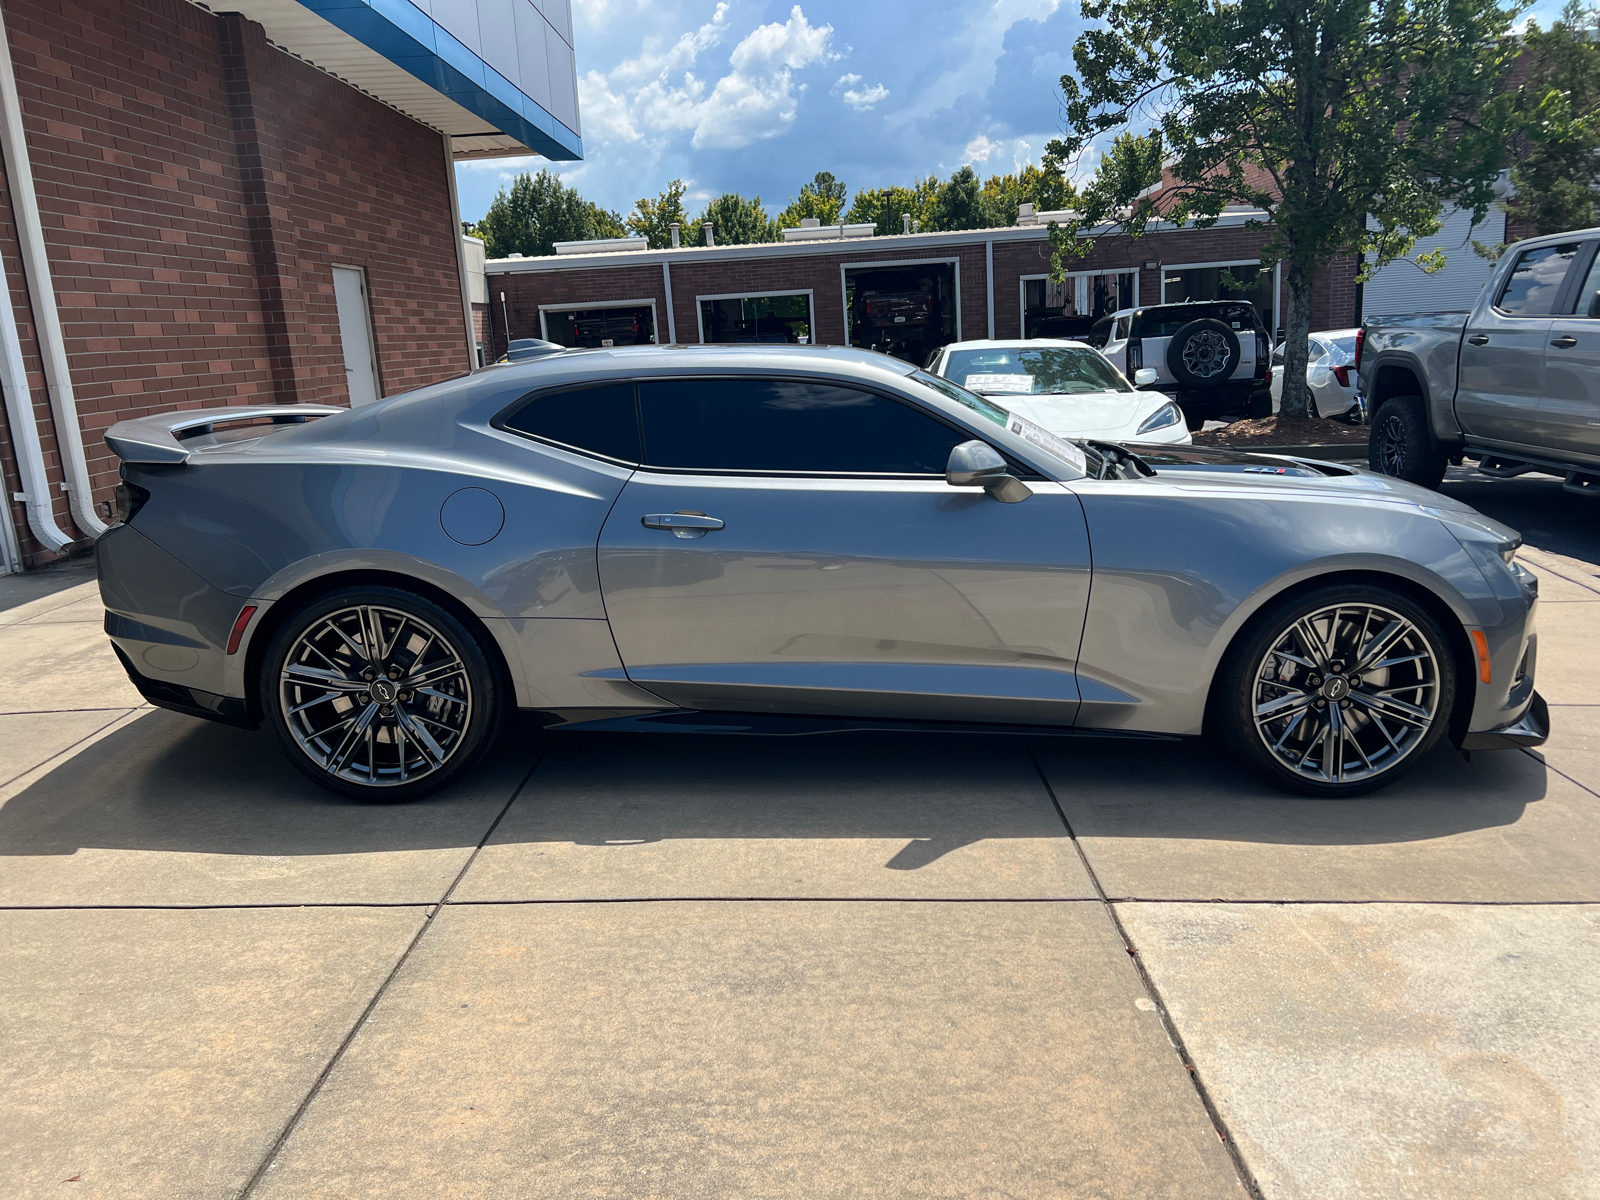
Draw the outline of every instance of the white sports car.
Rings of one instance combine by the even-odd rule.
[[[1008,341],[992,340],[957,342],[942,348],[927,369],[996,402],[1061,437],[1190,445],[1192,439],[1179,406],[1163,393],[1136,389],[1099,351],[1081,341],[1033,339]]]

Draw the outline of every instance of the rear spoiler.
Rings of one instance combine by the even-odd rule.
[[[125,462],[180,465],[188,461],[191,452],[183,444],[184,440],[211,433],[216,426],[252,420],[269,419],[275,424],[299,424],[311,419],[350,411],[343,407],[307,404],[243,406],[173,412],[132,419],[115,424],[104,435],[105,444]]]

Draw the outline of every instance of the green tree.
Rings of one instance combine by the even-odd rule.
[[[675,179],[653,200],[642,198],[636,201],[634,210],[627,219],[627,228],[636,236],[644,236],[651,248],[667,248],[671,246],[670,225],[676,222],[680,227],[681,237],[687,239],[689,222],[682,202],[685,186],[681,179]]]
[[[487,258],[503,258],[513,253],[531,256],[553,255],[555,242],[622,236],[625,231],[620,215],[583,199],[576,190],[568,187],[550,170],[542,170],[536,175],[520,174],[508,189],[500,189],[485,216],[472,231],[485,241]]]
[[[1054,211],[1070,208],[1076,201],[1076,191],[1058,166],[1042,168],[1029,162],[1019,173],[991,177],[984,182],[982,192],[987,227],[1009,226],[1016,224],[1021,202],[1033,203],[1036,211]]]
[[[1515,100],[1503,87],[1519,48],[1510,33],[1519,9],[1485,0],[1082,0],[1083,16],[1094,25],[1073,48],[1078,77],[1062,76],[1068,134],[1046,148],[1050,164],[1071,161],[1099,136],[1144,125],[1156,113],[1156,127],[1147,135],[1119,138],[1081,199],[1079,229],[1051,228],[1055,270],[1088,247],[1078,231],[1108,221],[1137,237],[1154,218],[1209,226],[1230,203],[1263,208],[1271,224],[1262,259],[1283,261],[1288,287],[1283,413],[1292,418],[1311,415],[1306,370],[1314,273],[1342,252],[1363,252],[1370,270],[1410,251],[1416,238],[1438,231],[1442,204],[1453,201],[1483,218],[1516,121]]]
[[[759,195],[748,200],[737,193],[727,192],[710,201],[695,222],[688,243],[695,245],[704,245],[704,222],[712,222],[715,240],[717,245],[774,242],[781,239],[778,223],[770,218],[763,207]]]
[[[1539,235],[1594,226],[1600,193],[1600,44],[1600,9],[1569,0],[1560,17],[1547,31],[1533,25],[1526,34],[1527,68],[1522,89],[1526,115],[1522,153],[1510,173],[1516,191],[1503,205],[1514,224],[1531,225]]]
[[[818,172],[811,182],[802,185],[798,197],[793,198],[777,218],[780,228],[798,228],[803,218],[817,218],[822,225],[833,225],[839,223],[848,189],[829,172]]]
[[[968,165],[960,168],[944,183],[939,187],[933,208],[932,227],[941,230],[966,230],[986,227],[987,219],[981,185],[972,167]]]
[[[893,187],[858,191],[845,218],[847,223],[873,223],[877,235],[901,234],[904,230],[903,215],[911,215],[914,229],[927,230],[934,228],[932,221],[935,202],[940,184],[935,176],[930,175],[924,179],[916,179],[911,188]]]

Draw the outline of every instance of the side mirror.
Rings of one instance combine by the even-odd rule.
[[[1140,368],[1134,372],[1133,381],[1135,387],[1142,388],[1155,384],[1159,377],[1157,371],[1151,368]]]
[[[1008,466],[1004,458],[985,442],[976,439],[959,444],[952,449],[947,464],[946,478],[949,485],[956,487],[982,487],[992,498],[1005,503],[1017,503],[1032,495],[1031,489],[1008,473]]]
[[[1587,314],[1588,318],[1600,318],[1600,291],[1597,291],[1592,297],[1588,305]]]

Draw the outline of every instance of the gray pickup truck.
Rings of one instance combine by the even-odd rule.
[[[1371,412],[1370,465],[1376,471],[1429,487],[1438,486],[1449,463],[1473,459],[1487,475],[1510,476],[1536,470],[1566,475],[1566,490],[1600,495],[1600,231],[1593,229],[1520,241],[1507,249],[1472,311],[1371,319],[1363,325],[1356,349],[1357,385]]]

